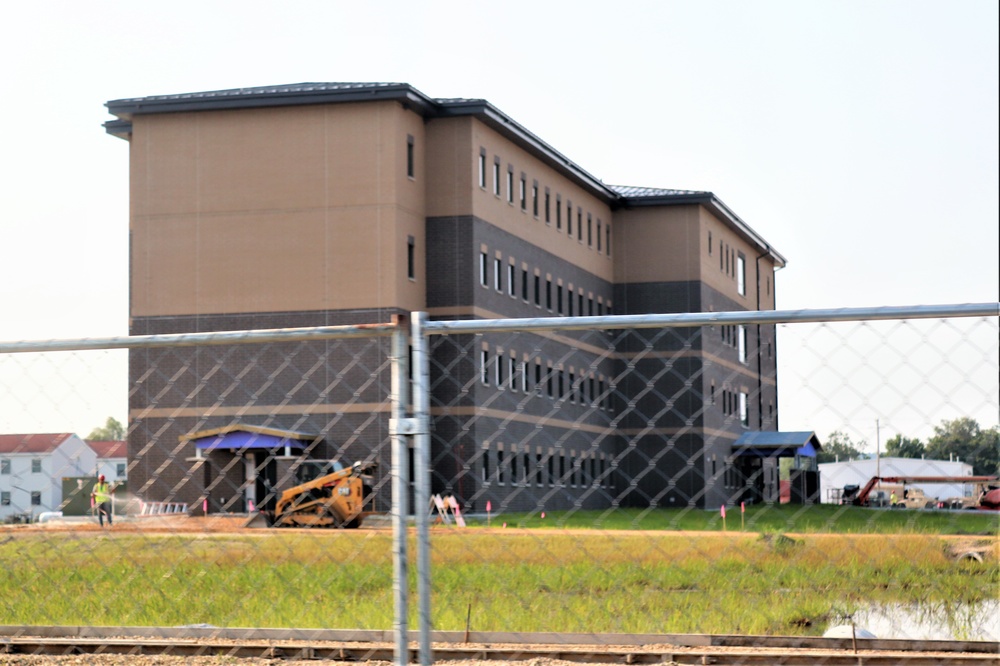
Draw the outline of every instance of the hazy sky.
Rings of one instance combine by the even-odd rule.
[[[308,81],[404,81],[433,97],[483,97],[606,183],[713,191],[790,261],[777,277],[778,309],[998,301],[998,12],[996,0],[755,2],[311,2],[73,2],[0,3],[0,59],[4,86],[0,240],[0,340],[107,336],[127,334],[128,143],[104,133],[105,101],[118,98]],[[125,418],[122,394],[115,409],[94,408]]]

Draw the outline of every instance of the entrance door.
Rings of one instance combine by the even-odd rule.
[[[254,492],[256,508],[260,510],[273,511],[276,506],[279,491],[276,487],[277,481],[277,461],[270,451],[254,451],[253,456],[254,464]]]

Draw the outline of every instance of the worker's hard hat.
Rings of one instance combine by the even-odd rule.
[[[105,477],[102,473],[102,475],[99,475],[98,480],[99,478],[99,481],[103,482],[105,481]]]

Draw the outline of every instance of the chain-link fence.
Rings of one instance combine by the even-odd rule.
[[[884,637],[997,639],[997,511],[987,511],[998,452],[998,305],[432,322],[421,314],[378,325],[0,344],[0,519],[5,521],[0,557],[8,571],[0,603],[10,625],[188,626],[394,630],[401,660],[409,628],[416,629],[423,661],[429,661],[429,631],[508,632],[529,642],[540,634],[818,634],[846,621],[873,626]],[[84,440],[79,415],[128,395],[127,444]]]

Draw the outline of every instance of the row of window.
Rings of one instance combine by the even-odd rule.
[[[744,427],[749,427],[748,395],[745,391],[735,392],[728,389],[721,390],[722,398],[722,413],[727,416],[738,415],[741,423]],[[710,391],[710,398],[712,403],[715,404],[715,387],[713,382]]]
[[[603,296],[598,295],[595,300],[593,293],[585,293],[581,286],[574,295],[574,286],[570,283],[564,287],[561,279],[553,280],[552,276],[547,274],[543,280],[540,270],[536,269],[530,275],[526,263],[518,269],[512,257],[508,257],[506,265],[501,257],[494,257],[492,261],[492,286],[499,293],[505,293],[515,300],[519,295],[522,301],[561,315],[574,316],[601,316],[613,314],[610,300],[605,304]],[[480,285],[488,289],[491,285],[490,257],[484,250],[480,255]]]
[[[0,460],[0,475],[7,475],[11,474],[11,459],[5,458]],[[31,473],[36,474],[42,473],[42,458],[33,458],[31,461]]]
[[[0,506],[11,506],[11,491],[0,491]],[[34,506],[41,506],[41,491],[30,491],[30,504]]]
[[[11,475],[11,459],[4,458],[0,460],[0,475]],[[36,474],[42,473],[42,458],[31,458],[31,473]],[[125,478],[127,467],[125,463],[117,463],[116,471],[119,478]]]
[[[611,488],[609,464],[603,453],[587,455],[579,452],[561,452],[547,454],[526,452],[504,451],[499,444],[495,450],[492,446],[483,451],[482,466],[482,480],[484,484],[496,483],[500,485],[551,487]]]
[[[575,210],[575,228],[574,224],[574,208],[571,200],[567,198],[564,203],[561,194],[555,194],[554,198],[548,186],[541,191],[537,180],[532,180],[529,191],[527,175],[521,171],[518,181],[516,201],[522,212],[527,213],[530,199],[532,215],[537,219],[543,219],[546,224],[551,226],[554,222],[556,231],[562,231],[564,222],[568,239],[575,239],[581,244],[586,240],[587,247],[611,257],[611,222],[606,224],[599,218],[577,206]],[[492,167],[492,193],[499,199],[502,195],[502,182],[506,187],[506,200],[511,205],[515,205],[515,185],[514,168],[512,164],[507,164],[506,174],[502,177],[502,163],[499,155],[494,155]],[[478,159],[478,183],[480,188],[486,192],[488,175],[487,150],[481,147]]]
[[[574,368],[553,367],[550,361],[543,363],[541,358],[517,360],[515,351],[511,350],[505,354],[503,349],[497,349],[494,356],[488,346],[480,351],[480,379],[484,386],[493,386],[499,389],[547,397],[554,400],[565,401],[607,411],[611,411],[611,395],[615,387],[607,383],[604,376],[580,369],[578,374]]]
[[[731,347],[735,347],[738,351],[738,356],[740,363],[747,364],[747,329],[745,325],[741,324],[737,325],[724,325],[719,327],[723,344]]]
[[[746,296],[746,274],[745,265],[746,261],[743,253],[736,250],[723,241],[719,239],[719,264],[720,270],[724,272],[729,276],[735,278],[737,283],[737,294]],[[708,254],[713,256],[713,236],[712,231],[708,231]]]

